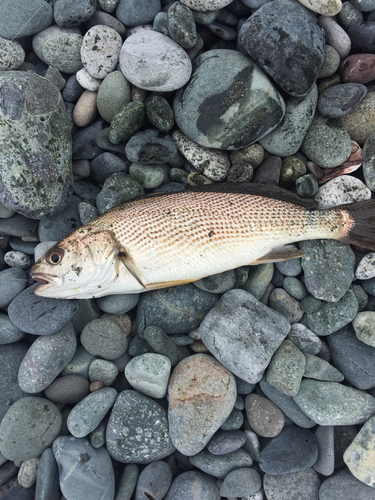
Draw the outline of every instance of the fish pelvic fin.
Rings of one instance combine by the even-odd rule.
[[[284,245],[286,246],[277,247],[258,259],[250,263],[249,265],[254,265],[285,261],[293,258],[297,258],[302,257],[302,253],[296,246],[292,245]]]
[[[362,247],[370,250],[375,251],[375,199],[362,201],[337,207],[334,208],[341,210],[346,220],[347,218],[342,237],[340,237],[340,241]]]
[[[144,285],[147,290],[155,290],[163,288],[171,287],[190,283],[194,281],[197,281],[197,279],[184,279],[186,280],[169,281],[153,283],[149,283],[145,285]]]
[[[143,277],[134,263],[129,253],[122,247],[121,247],[117,255],[118,259],[127,269],[142,287],[146,288],[143,282]]]

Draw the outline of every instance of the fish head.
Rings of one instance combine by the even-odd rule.
[[[52,298],[72,299],[77,298],[88,298],[105,295],[105,292],[117,278],[118,274],[119,261],[118,257],[121,247],[113,232],[93,226],[85,226],[78,229],[53,247],[35,263],[30,272],[32,278],[36,281],[41,281],[43,284],[35,289],[36,295]]]

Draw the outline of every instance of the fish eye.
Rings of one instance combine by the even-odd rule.
[[[53,248],[55,249],[51,249],[46,255],[45,258],[46,262],[50,264],[55,265],[59,264],[61,262],[64,255],[64,251],[62,249],[58,248]]]

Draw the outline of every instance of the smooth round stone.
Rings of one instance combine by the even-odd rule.
[[[62,420],[60,410],[52,403],[45,398],[35,397],[26,397],[17,401],[13,404],[5,415],[0,425],[0,452],[7,458],[15,462],[19,462],[36,457],[49,447],[60,431]]]
[[[367,390],[375,387],[375,352],[374,348],[360,341],[356,336],[352,325],[348,325],[330,336],[327,339],[331,352],[333,364],[340,370],[345,377],[347,381],[359,389]]]
[[[284,158],[280,175],[280,186],[285,187],[289,187],[293,183],[300,177],[306,174],[307,170],[305,165],[303,161],[298,158],[294,156],[289,156]]]
[[[111,122],[109,136],[109,140],[114,144],[119,144],[127,140],[141,127],[144,117],[145,112],[143,102],[133,101],[124,105],[124,106],[113,118]]]
[[[273,437],[280,433],[284,425],[284,415],[278,407],[268,399],[258,394],[248,394],[245,399],[245,405],[247,418],[250,425],[257,435],[264,437]]]
[[[99,318],[90,322],[83,328],[80,339],[83,346],[89,353],[95,356],[99,356],[107,360],[113,360],[121,356],[126,351],[128,343],[126,334],[120,326],[114,322],[108,319],[103,319]]]
[[[362,181],[350,175],[342,175],[329,181],[319,188],[318,192],[315,197],[319,209],[325,209],[344,204],[367,200],[371,198],[371,191]]]
[[[346,32],[335,20],[330,17],[326,16],[319,16],[319,24],[323,27],[325,35],[326,40],[326,44],[332,46],[339,54],[341,59],[345,58],[349,53],[351,49],[351,40]]]
[[[35,498],[41,500],[45,499],[58,500],[60,495],[59,480],[58,467],[51,448],[47,448],[42,454],[38,465],[36,479]]]
[[[117,486],[117,492],[118,500],[129,500],[131,497],[136,487],[137,482],[139,475],[139,467],[134,464],[127,464],[124,468],[119,484]]]
[[[92,361],[89,368],[89,380],[92,382],[101,381],[106,386],[111,386],[115,380],[118,374],[119,370],[115,364],[105,360],[97,359]]]
[[[9,39],[20,38],[35,34],[52,24],[53,20],[53,10],[51,5],[42,0],[15,0],[14,2],[8,3],[3,5],[0,27],[0,36]]]
[[[183,0],[181,3],[196,11],[200,12],[213,11],[224,8],[231,3],[230,0]]]
[[[11,237],[9,241],[9,245],[13,250],[22,252],[27,255],[32,256],[34,256],[34,250],[38,243],[36,242],[32,242],[24,241],[20,238],[15,237]]]
[[[317,179],[311,174],[307,174],[300,177],[296,180],[296,191],[298,195],[304,198],[309,198],[314,196],[318,191],[319,187]]]
[[[91,161],[90,166],[90,176],[94,178],[98,183],[103,184],[108,177],[115,173],[123,172],[126,170],[127,166],[125,162],[114,154],[107,152],[101,154]]]
[[[93,92],[97,92],[100,86],[100,80],[95,78],[91,76],[85,68],[83,68],[78,71],[77,70],[76,76],[78,83],[85,89]]]
[[[356,335],[359,340],[369,346],[375,347],[375,311],[362,311],[357,314],[352,323]]]
[[[224,293],[233,288],[235,284],[235,274],[234,270],[229,270],[231,271],[226,271],[194,282],[194,285],[202,290],[213,293]]]
[[[202,320],[218,300],[218,295],[200,290],[192,284],[177,286],[156,291],[152,291],[146,294],[142,294],[140,300],[137,310],[137,329],[139,334],[142,335],[146,327],[153,325],[158,326],[164,330],[167,334],[183,334],[188,333],[198,327]]]
[[[73,436],[77,438],[81,438],[86,436],[98,426],[114,403],[117,397],[117,392],[114,388],[106,387],[90,394],[73,407],[68,416],[67,423],[68,429]]]
[[[283,287],[286,292],[295,299],[299,301],[304,299],[304,298],[308,296],[308,294],[307,290],[305,286],[301,281],[294,277],[286,277],[283,282]]]
[[[291,324],[291,329],[287,337],[298,349],[304,353],[315,355],[319,353],[321,349],[322,345],[321,341],[317,335],[301,323],[297,323],[292,325]]]
[[[135,493],[135,500],[142,500],[145,498],[151,498],[157,500],[162,499],[168,491],[172,481],[172,471],[170,465],[162,461],[156,461],[145,467],[139,476]]]
[[[186,6],[179,2],[177,3],[173,3],[168,10],[167,16],[167,26],[170,37],[185,49],[191,49],[197,42],[197,34],[195,22],[192,11]]]
[[[0,134],[3,150],[1,159],[2,185],[0,200],[6,207],[31,218],[39,218],[53,215],[65,206],[70,196],[72,184],[71,163],[71,137],[66,122],[65,112],[61,95],[55,86],[32,72],[4,71],[0,77],[0,86],[3,97],[0,112],[2,123]],[[17,164],[20,174],[15,181],[13,165],[14,160]],[[52,168],[55,173],[45,177],[44,171]],[[24,149],[25,138],[27,137],[28,148]],[[8,218],[1,222],[6,225]],[[28,178],[26,185],[22,179]],[[13,236],[25,236],[20,233]],[[39,119],[42,114],[44,119]]]
[[[314,240],[299,243],[300,248],[303,253],[302,262],[305,278],[305,285],[309,292],[316,298],[331,302],[336,302],[342,298],[348,290],[354,275],[355,255],[348,245],[332,240]]]
[[[340,118],[340,122],[349,134],[352,140],[358,142],[359,146],[363,146],[368,138],[373,135],[375,123],[375,93],[371,92],[366,95],[366,96],[357,106],[344,116]]]
[[[311,428],[317,424],[312,420],[298,407],[293,398],[279,391],[267,382],[266,377],[263,377],[260,382],[260,386],[263,392],[284,414],[287,417],[300,427],[303,428]]]
[[[344,375],[322,358],[306,353],[304,353],[306,360],[306,365],[304,373],[304,378],[309,378],[326,381],[338,382],[342,382],[344,379]]]
[[[120,0],[117,4],[116,14],[116,18],[118,19],[127,26],[137,26],[151,22],[152,22],[155,16],[161,9],[161,4],[160,0],[151,0],[145,4],[140,4],[135,0]]]
[[[151,399],[133,390],[126,390],[120,393],[112,410],[106,433],[106,444],[108,451],[113,458],[119,462],[147,464],[164,458],[174,452],[174,447],[170,438],[166,411],[157,403]]]
[[[324,481],[319,491],[319,500],[340,500],[346,497],[351,498],[349,497],[365,500],[374,500],[374,489],[355,478],[347,468],[344,468],[335,473]]]
[[[92,0],[85,0],[77,2],[73,0],[56,0],[53,6],[54,11],[54,19],[57,25],[63,28],[68,28],[80,25],[88,20],[95,12],[96,2]]]
[[[6,314],[0,313],[0,345],[9,344],[21,340],[26,334],[18,328],[14,326]]]
[[[375,10],[375,4],[374,0],[353,0],[353,6],[362,12],[370,12],[374,10]]]
[[[309,468],[296,472],[279,475],[265,474],[263,480],[263,487],[267,500],[300,500],[305,499],[314,500],[318,500],[320,481],[316,472],[310,467]]]
[[[366,184],[371,191],[375,191],[375,135],[369,136],[364,145],[362,152],[362,157],[363,163],[362,165],[363,173]],[[358,279],[363,279],[362,277]]]
[[[375,78],[375,54],[354,54],[347,57],[341,62],[341,73],[342,79],[344,83],[352,83],[365,84],[374,80]]]
[[[363,100],[367,93],[367,88],[360,83],[346,83],[341,85],[337,85],[330,87],[320,94],[318,101],[318,111],[324,116],[330,118],[339,118],[347,113]]]
[[[262,304],[246,291],[237,289],[226,292],[204,318],[200,326],[201,339],[215,357],[234,374],[249,383],[255,383],[260,380],[274,353],[290,330],[290,324],[283,316]],[[246,337],[241,334],[244,330],[248,331]]]
[[[172,366],[176,365],[179,359],[179,351],[177,347],[174,343],[172,339],[167,335],[163,329],[157,326],[151,326],[146,327],[142,335],[152,350],[167,357],[170,361]]]
[[[91,160],[95,158],[103,152],[103,149],[96,144],[94,139],[97,133],[98,133],[102,130],[104,126],[104,122],[100,120],[74,133],[73,137],[72,156],[73,160]]]
[[[363,16],[362,12],[355,7],[353,2],[345,1],[342,6],[341,12],[337,15],[341,26],[346,29],[353,24],[363,21]]]
[[[6,269],[0,272],[0,287],[1,291],[0,300],[0,307],[3,308],[9,305],[15,297],[16,297],[26,288],[27,282],[26,276],[25,272],[21,268],[14,268]]]
[[[335,16],[340,12],[342,8],[342,4],[341,0],[336,0],[332,2],[325,0],[311,0],[313,1],[305,0],[299,0],[301,4],[311,11],[316,12],[324,16]]]
[[[163,97],[159,95],[154,95],[147,98],[145,102],[145,108],[146,114],[152,126],[163,132],[169,132],[174,124],[174,116],[173,111],[167,100]]]
[[[73,113],[73,120],[76,125],[80,127],[83,127],[90,124],[94,119],[96,115],[96,93],[87,90],[83,92],[83,93],[77,102],[74,108]]]
[[[58,465],[59,471],[60,488],[65,498],[70,499],[87,497],[94,499],[113,499],[115,491],[115,480],[112,462],[110,457],[104,446],[98,449],[94,449],[90,444],[88,440],[83,438],[79,439],[69,436],[60,436],[55,441],[52,447],[54,455]]]
[[[305,314],[303,318],[302,323],[319,336],[327,336],[337,331],[352,321],[355,317],[358,311],[358,302],[354,292],[350,290],[337,302],[323,304],[319,310],[315,312]]]
[[[56,404],[69,404],[73,405],[79,402],[89,394],[89,383],[86,378],[79,374],[73,374],[56,378],[49,386],[44,389],[44,393],[47,399]]]
[[[362,22],[353,24],[348,29],[348,33],[352,43],[354,47],[364,52],[374,52],[375,48],[374,36],[375,34],[375,22],[373,21]],[[374,6],[375,9],[375,3]]]
[[[290,425],[283,428],[284,429],[264,447],[260,454],[259,466],[264,472],[274,475],[280,475],[300,471],[312,466],[318,458],[318,447],[316,439],[313,433],[307,429],[303,429],[295,425]],[[282,462],[278,457],[283,456]]]
[[[255,168],[262,164],[264,157],[264,149],[260,144],[256,143],[243,148],[236,150],[230,150],[230,160],[233,165],[238,164],[238,165],[245,164],[249,163]]]
[[[50,26],[34,36],[32,42],[33,49],[36,55],[45,63],[57,69],[61,72],[71,74],[75,73],[82,68],[80,52],[83,38],[80,32],[77,28],[68,29],[57,26]]]
[[[147,164],[162,164],[167,163],[176,155],[177,151],[176,145],[168,134],[152,129],[150,129],[136,134],[127,142],[125,149],[125,153],[128,159],[132,162]]]
[[[128,382],[136,389],[147,396],[155,398],[161,398],[166,395],[169,377],[171,369],[171,362],[167,357],[160,354],[146,353],[133,359],[125,366],[125,376]]]
[[[375,458],[375,418],[373,415],[363,426],[355,438],[345,452],[343,458],[351,473],[358,479],[369,486],[374,487],[375,485],[375,473],[372,464]]]
[[[353,139],[339,122],[336,122],[319,115],[315,115],[302,143],[301,150],[309,159],[324,168],[330,168],[335,167],[341,164],[350,156],[352,147],[351,140]]]
[[[230,162],[226,153],[210,149],[196,143],[177,130],[173,132],[172,137],[179,151],[198,171],[202,173],[211,180],[216,181],[224,181],[227,175],[230,167]]]
[[[10,304],[8,308],[9,317],[13,324],[24,331],[36,335],[51,335],[59,331],[74,315],[78,308],[77,300],[62,300],[39,297],[33,293],[37,285],[32,285],[16,297]]]
[[[318,97],[318,93],[317,86],[314,84],[311,89],[303,99],[291,97],[286,101],[286,109],[283,121],[269,134],[265,137],[261,138],[259,142],[269,153],[284,157],[292,155],[298,151],[300,147],[313,118]]]
[[[220,497],[219,488],[213,478],[206,474],[203,474],[197,471],[188,471],[180,474],[174,479],[168,492],[164,499],[165,500],[183,500],[187,498],[194,500],[216,500]]]
[[[244,445],[246,441],[246,436],[243,431],[238,430],[228,431],[218,430],[214,435],[208,443],[207,448],[209,452],[215,455],[224,455],[231,452],[236,451]]]
[[[115,115],[120,112],[123,107],[130,102],[130,87],[128,82],[120,71],[113,71],[105,77],[98,91],[97,98],[97,108],[102,118],[110,123]]]
[[[230,150],[244,147],[254,142],[273,130],[280,122],[284,116],[285,108],[284,101],[265,74],[247,57],[243,54],[232,50],[221,49],[208,51],[201,55],[195,62],[193,77],[185,88],[177,93],[174,102],[174,110],[176,123],[183,133],[191,140],[205,147]]]
[[[129,173],[130,177],[137,181],[143,188],[148,189],[153,189],[159,186],[163,183],[165,176],[164,171],[162,167],[158,165],[147,165],[136,163],[132,163],[129,169]]]
[[[334,453],[334,426],[318,426],[314,434],[317,440],[318,444],[319,453],[318,458],[313,467],[315,471],[326,476],[330,476],[334,471],[335,466]]]
[[[375,399],[371,396],[363,391],[334,382],[327,382],[310,379],[303,379],[300,390],[294,400],[304,413],[320,425],[356,425],[364,422],[375,413]]]
[[[187,358],[179,363],[173,371],[168,391],[169,407],[168,416],[171,439],[175,447],[183,454],[189,456],[194,455],[202,450],[216,431],[220,428],[229,415],[233,408],[236,396],[236,386],[234,376],[214,359],[204,354],[197,354]],[[203,404],[205,408],[202,414]]]
[[[220,490],[220,495],[224,497],[246,497],[251,496],[257,492],[262,487],[262,480],[259,474],[255,469],[247,468],[240,468],[229,473],[225,478]]]
[[[0,36],[0,48],[2,55],[2,59],[0,62],[0,70],[4,71],[16,69],[24,62],[25,58],[25,51],[19,43],[15,41],[7,40]]]
[[[84,90],[79,84],[77,80],[76,75],[73,75],[67,79],[65,86],[62,92],[63,97],[65,102],[74,103],[77,101]]]
[[[72,325],[69,321],[61,330],[52,335],[42,336],[38,337],[30,347],[23,360],[19,368],[18,381],[21,389],[28,393],[37,393],[48,387],[51,383],[73,357],[76,349],[77,343],[75,333]]]
[[[263,296],[268,286],[272,279],[274,272],[274,267],[272,263],[268,263],[266,264],[260,264],[256,266],[251,266],[249,270],[248,278],[244,284],[243,289],[253,295],[256,299],[260,300]]]
[[[329,45],[325,45],[324,52],[325,50],[323,63],[320,69],[319,78],[326,78],[335,74],[340,64],[340,57],[338,53],[334,48]]]
[[[38,221],[29,219],[19,214],[15,214],[9,218],[5,218],[0,219],[0,229],[1,233],[6,235],[20,237],[30,236],[35,232],[38,227]]]
[[[36,479],[36,475],[37,467],[39,463],[39,458],[32,458],[27,460],[22,463],[18,473],[17,479],[20,485],[25,488],[31,488],[34,484]]]
[[[294,396],[298,393],[301,381],[305,371],[306,361],[305,357],[298,348],[297,349],[290,340],[284,340],[273,356],[267,370],[267,382],[280,391],[289,396]]]
[[[91,362],[95,359],[94,356],[89,353],[81,345],[78,346],[75,354],[71,361],[66,366],[61,373],[62,376],[73,374],[79,374],[88,379],[88,372]]]
[[[242,411],[239,410],[235,408],[234,407],[232,411],[230,414],[223,424],[221,425],[220,429],[226,431],[228,431],[237,430],[241,428],[243,424],[244,418]]]
[[[97,299],[97,303],[100,309],[106,313],[117,314],[124,314],[133,309],[139,302],[140,294],[119,294],[117,295],[110,295]]]
[[[145,30],[142,29],[127,38],[122,47],[120,54],[120,67],[126,79],[134,85],[142,89],[153,91],[165,92],[172,91],[179,89],[189,80],[192,70],[191,62],[187,54],[182,47],[173,40],[162,34],[155,31]]]
[[[305,96],[310,90],[318,76],[324,57],[324,31],[316,22],[315,16],[301,5],[290,0],[278,0],[275,2],[266,4],[255,12],[242,26],[239,33],[239,42],[254,62],[270,75],[281,88],[292,95],[299,96]],[[287,66],[288,71],[284,71]]]
[[[85,202],[89,203],[94,204],[97,197],[100,192],[100,190],[97,186],[90,182],[84,181],[75,181],[73,190],[76,195]]]
[[[27,343],[23,342],[14,342],[7,345],[0,345],[0,357],[2,361],[0,365],[0,375],[2,382],[2,389],[0,392],[0,422],[12,404],[26,395],[20,388],[18,384],[18,373],[19,367],[29,347]]]
[[[228,453],[224,455],[214,455],[205,450],[189,458],[189,462],[196,467],[206,473],[212,476],[223,480],[227,474],[233,470],[245,467],[251,467],[253,462],[249,454],[242,449],[240,449],[233,452]]]
[[[78,207],[81,202],[80,198],[73,195],[67,208],[52,218],[45,218],[40,221],[38,228],[38,235],[41,242],[56,242],[60,241],[81,225],[79,216]]]
[[[101,191],[97,197],[96,202],[99,214],[102,214],[115,207],[131,199],[144,193],[142,186],[127,174],[123,172],[119,172],[111,175],[106,180]]]
[[[114,29],[118,32],[120,36],[125,38],[126,34],[126,28],[123,23],[122,23],[115,17],[109,14],[107,10],[106,12],[100,10],[96,10],[95,12],[85,24],[88,30],[89,29],[97,25],[102,25],[110,27]]]
[[[269,299],[269,306],[276,311],[284,316],[291,324],[299,322],[303,315],[303,312],[299,305],[298,301],[288,294],[284,289],[280,288],[275,288],[271,293]]]
[[[358,302],[358,312],[362,311],[367,308],[368,302],[369,304],[369,299],[368,295],[365,291],[361,285],[351,285],[350,288],[355,294]]]

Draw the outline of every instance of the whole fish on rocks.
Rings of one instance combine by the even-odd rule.
[[[375,250],[375,199],[332,208],[324,211],[314,210],[315,203],[275,186],[246,183],[224,183],[197,187],[175,193],[155,193],[132,200],[105,213],[77,230],[50,249],[31,269],[32,279],[46,283],[36,288],[35,294],[46,297],[70,299],[83,299],[100,297],[105,295],[138,293],[187,283],[241,266],[280,261],[302,256],[301,252],[290,243],[312,239],[333,239]]]

